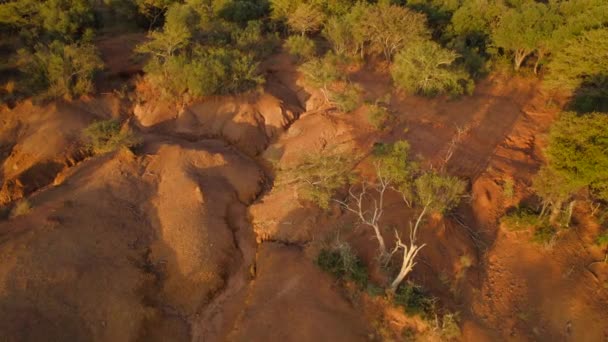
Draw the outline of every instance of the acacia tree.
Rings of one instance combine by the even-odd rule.
[[[443,93],[462,94],[465,90],[464,86],[468,81],[468,75],[461,67],[457,66],[455,62],[458,56],[455,52],[443,48],[438,44],[432,41],[424,41],[415,43],[397,54],[391,70],[391,74],[394,82],[399,88],[415,93],[420,93],[426,95],[434,95]]]
[[[552,45],[553,34],[555,29],[560,25],[561,19],[550,6],[539,2],[527,2],[516,8],[509,9],[501,18],[497,26],[492,34],[492,40],[496,46],[513,53],[514,70],[519,70],[522,64],[527,57],[536,52],[537,60],[534,69],[536,73],[540,61],[549,50]]]
[[[19,62],[27,76],[26,80],[27,88],[36,93],[41,93],[43,97],[52,98],[58,98],[65,97],[72,98],[91,93],[94,89],[93,78],[95,74],[103,68],[103,62],[99,56],[95,46],[88,44],[67,44],[55,41],[48,45],[38,44],[32,53],[22,50],[19,56]]]
[[[372,49],[383,54],[386,60],[391,60],[396,53],[414,42],[430,38],[430,33],[426,25],[426,19],[425,15],[401,6],[381,4],[369,6],[360,23],[362,29],[365,35],[366,40],[370,42]]]
[[[318,31],[322,27],[324,20],[324,15],[315,5],[304,3],[300,3],[295,9],[295,10],[287,15],[287,23],[292,29],[298,32],[303,36],[309,33]]]
[[[608,115],[601,113],[595,113],[579,116],[574,113],[563,113],[550,130],[548,147],[545,151],[547,158],[547,165],[540,171],[535,180],[534,187],[537,193],[543,200],[543,208],[541,215],[545,214],[547,208],[551,208],[550,223],[555,223],[563,209],[567,207],[567,216],[564,224],[568,226],[574,205],[574,196],[580,189],[588,189],[594,198],[602,200],[608,200],[608,140]]]
[[[562,88],[573,91],[585,83],[593,82],[595,76],[604,75],[608,75],[608,41],[608,29],[605,28],[596,30],[590,31],[575,39],[569,41],[565,48],[557,53],[547,67],[549,71],[546,80],[547,85],[554,88]]]

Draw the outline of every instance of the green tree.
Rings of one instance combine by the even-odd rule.
[[[396,53],[414,43],[419,41],[428,39],[430,35],[424,14],[419,13],[400,6],[392,5],[387,5],[381,4],[373,6],[369,6],[367,10],[359,23],[364,33],[366,40],[370,42],[372,50],[383,54],[386,60],[391,60]]]
[[[542,59],[550,50],[554,42],[553,38],[555,29],[562,23],[562,18],[548,5],[538,2],[526,2],[518,7],[507,10],[500,20],[497,27],[492,34],[492,39],[495,45],[513,54],[514,70],[519,70],[522,64],[527,57],[536,52],[537,58],[534,69],[536,73],[539,64]]]
[[[323,35],[332,45],[333,50],[338,54],[346,54],[352,56],[359,54],[362,58],[365,52],[365,47],[369,40],[369,34],[366,27],[363,23],[370,5],[360,2],[349,9],[348,13],[340,16],[333,16],[328,19],[324,26]]]
[[[550,130],[548,146],[545,151],[547,158],[547,165],[539,172],[534,185],[537,193],[543,198],[545,205],[552,207],[552,222],[566,204],[569,212],[567,223],[573,206],[572,196],[581,189],[588,189],[595,198],[602,200],[608,200],[608,150],[608,117],[605,113],[595,113],[579,116],[574,113],[568,112],[561,114]]]
[[[94,13],[90,2],[86,0],[19,0],[17,1],[4,1],[0,3],[0,24],[5,25],[21,32],[21,35],[29,41],[35,41],[39,40],[40,36],[47,37],[52,40],[61,40],[65,42],[72,42],[82,37],[94,24]]]
[[[150,24],[148,29],[151,29],[157,25],[163,17],[169,8],[174,4],[179,3],[179,0],[135,0],[138,8],[139,12],[147,18]]]
[[[465,87],[469,81],[469,77],[461,67],[457,66],[455,62],[458,56],[455,52],[443,48],[436,43],[431,41],[425,41],[416,43],[398,53],[392,66],[391,73],[394,83],[400,88],[413,93],[420,93],[426,95],[434,95],[443,93],[460,94],[465,93]]]
[[[27,87],[35,93],[49,98],[66,97],[77,97],[94,91],[93,78],[94,74],[103,68],[103,63],[93,45],[83,44],[64,44],[58,41],[54,41],[48,46],[41,44],[37,45],[33,53],[24,50],[20,51],[20,63],[23,67],[27,76]]]
[[[455,177],[442,175],[432,172],[426,172],[415,180],[415,190],[418,204],[423,208],[423,211],[428,211],[443,214],[452,209],[458,204],[466,188],[465,182]]]
[[[307,60],[315,56],[316,48],[314,41],[306,36],[293,35],[289,36],[285,42],[285,45],[289,53],[303,60]]]
[[[321,28],[324,22],[324,14],[315,5],[304,3],[300,3],[295,9],[295,10],[287,15],[287,23],[294,31],[298,32],[303,36],[308,33],[316,32]]]
[[[136,51],[140,53],[149,54],[161,64],[167,59],[177,53],[180,49],[184,49],[189,44],[193,34],[191,30],[195,17],[194,11],[189,5],[175,4],[169,8],[167,12],[165,25],[162,31],[154,31],[149,34],[149,40],[136,48]]]
[[[586,83],[593,86],[594,80],[601,75],[608,76],[608,58],[606,58],[608,51],[608,29],[604,28],[587,32],[581,36],[568,42],[563,50],[557,52],[551,61],[547,64],[548,74],[546,78],[546,83],[549,87],[556,88],[561,88],[573,91],[580,87]]]

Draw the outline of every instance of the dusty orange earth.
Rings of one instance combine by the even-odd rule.
[[[268,76],[264,93],[215,98],[182,106],[160,101],[145,84],[138,84],[136,99],[113,93],[90,99],[39,106],[28,102],[0,112],[1,205],[9,209],[25,197],[32,208],[24,215],[0,221],[0,330],[7,341],[68,340],[325,341],[403,340],[406,329],[420,326],[421,338],[434,339],[425,326],[385,300],[343,287],[313,263],[322,243],[340,231],[340,238],[351,243],[370,270],[372,280],[381,285],[388,276],[374,267],[376,250],[369,231],[335,205],[325,212],[302,200],[290,185],[274,186],[275,172],[298,165],[306,154],[327,151],[351,151],[360,156],[357,167],[364,171],[370,166],[365,158],[376,141],[409,140],[413,154],[426,168],[441,168],[468,181],[469,195],[451,216],[428,219],[419,238],[427,244],[410,278],[436,296],[445,310],[459,313],[462,341],[606,341],[608,337],[608,305],[607,272],[602,251],[591,245],[598,228],[583,205],[575,212],[576,225],[560,234],[550,250],[529,243],[527,233],[510,233],[500,227],[498,219],[521,200],[531,199],[530,181],[542,162],[543,137],[559,109],[539,87],[538,80],[496,75],[480,82],[474,94],[458,99],[429,99],[392,93],[390,128],[380,132],[369,125],[365,107],[347,115],[328,108],[318,93],[301,82],[292,59],[280,53],[263,66]],[[143,146],[94,157],[82,154],[80,131],[94,120],[118,117],[142,136]],[[387,197],[384,235],[392,238],[392,227],[405,235],[414,212],[404,206],[399,196]],[[353,75],[370,101],[392,92],[387,73],[364,68]],[[110,63],[109,75],[130,77],[138,72],[137,62],[121,57]],[[105,59],[123,55],[124,41],[98,41]],[[503,184],[510,179],[515,186],[513,198],[503,196]],[[131,46],[142,37],[128,37]]]

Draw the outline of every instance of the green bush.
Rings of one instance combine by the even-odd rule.
[[[121,129],[121,123],[115,120],[108,120],[104,121],[99,121],[92,124],[85,129],[84,135],[88,142],[89,151],[95,154],[101,154],[114,151],[122,147],[130,148],[139,144],[140,140],[129,129]]]
[[[538,213],[529,208],[525,207],[518,207],[513,211],[503,216],[500,221],[506,228],[512,231],[518,231],[531,228],[537,227],[541,225],[546,222],[546,219],[540,218]]]
[[[360,100],[361,98],[362,89],[359,85],[348,83],[342,91],[333,91],[329,92],[329,99],[336,107],[339,111],[346,113],[350,112],[358,108],[361,102]]]
[[[368,106],[368,120],[376,129],[381,130],[385,128],[386,123],[390,118],[390,114],[386,108],[377,104],[372,104]]]
[[[306,156],[302,162],[295,168],[287,171],[285,176],[294,178],[297,182],[298,193],[303,199],[311,201],[324,209],[328,209],[333,194],[339,189],[343,187],[349,182],[352,165],[352,161],[348,156],[340,154],[331,153],[327,154],[313,154]]]
[[[436,311],[436,305],[437,299],[425,293],[421,287],[412,283],[407,282],[400,285],[395,294],[394,300],[396,304],[403,307],[406,313],[410,314],[419,315],[425,318],[434,318]]]
[[[302,60],[307,60],[313,58],[315,54],[316,50],[315,44],[313,40],[305,36],[297,35],[293,35],[288,37],[285,43],[285,46],[289,52],[291,54]]]
[[[361,261],[356,255],[348,243],[344,242],[339,242],[330,249],[322,249],[319,254],[316,260],[317,265],[324,271],[329,273],[338,279],[352,281],[362,288],[366,288],[368,281],[367,270]]]

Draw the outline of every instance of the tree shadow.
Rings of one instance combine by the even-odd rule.
[[[581,114],[593,112],[608,112],[608,74],[597,74],[587,77],[585,80],[573,93],[571,98],[567,106],[567,108]]]

